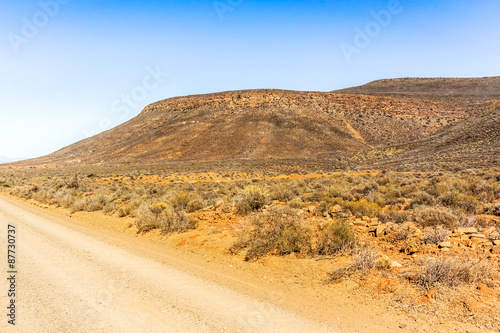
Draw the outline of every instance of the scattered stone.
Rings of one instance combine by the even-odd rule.
[[[493,243],[494,246],[500,246],[500,240],[494,240]]]
[[[483,234],[488,235],[495,231],[496,231],[496,227],[492,226],[491,226],[484,228],[483,232],[482,230]]]
[[[498,231],[494,231],[490,233],[489,236],[490,239],[499,240],[500,240],[500,233]]]
[[[408,221],[401,224],[403,225],[401,225],[403,228],[413,230],[418,228],[416,226],[415,223]]]
[[[363,216],[362,219],[362,220],[366,222],[370,222],[371,219],[367,216]]]
[[[396,268],[402,267],[402,265],[396,261],[392,261],[391,263],[391,267]]]
[[[484,234],[474,233],[476,234],[472,234],[470,237],[472,238],[470,239],[475,238],[479,238],[486,239],[486,236]]]
[[[329,208],[329,212],[330,214],[334,214],[337,213],[342,212],[343,209],[342,208],[340,205],[336,205],[334,206]]]
[[[366,222],[365,222],[360,219],[358,219],[354,221],[353,224],[355,226],[360,226],[364,227],[366,226]]]
[[[460,227],[458,228],[457,228],[456,232],[460,233],[469,234],[477,234],[478,232],[478,230],[474,227]]]
[[[309,207],[308,205],[308,209],[307,207],[309,213],[314,214],[316,211],[316,206],[310,205]]]
[[[441,248],[449,248],[453,245],[452,244],[451,242],[440,242],[439,244],[438,242],[438,247]]]
[[[380,237],[384,235],[385,233],[385,229],[386,231],[387,226],[383,224],[382,224],[378,226],[377,226],[375,230],[375,235],[376,237]]]

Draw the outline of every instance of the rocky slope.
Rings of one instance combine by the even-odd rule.
[[[398,147],[397,152],[420,148],[447,149],[448,141],[441,143],[444,133],[456,132],[460,141],[471,124],[459,125],[462,121],[474,116],[474,128],[481,128],[484,121],[492,121],[475,116],[485,112],[496,97],[500,98],[500,78],[479,79],[402,79],[377,81],[364,86],[331,93],[270,90],[235,91],[212,94],[172,98],[150,104],[135,118],[115,128],[62,149],[50,155],[17,164],[22,165],[85,165],[99,163],[163,163],[176,161],[279,160],[316,160],[344,159],[356,153],[363,155],[362,160],[386,148]],[[496,122],[484,125],[495,128]]]

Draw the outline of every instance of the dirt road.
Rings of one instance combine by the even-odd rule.
[[[7,229],[9,224],[16,227],[16,258],[17,262],[16,289],[16,326],[9,325],[7,315],[2,316],[0,328],[2,332],[206,332],[337,332],[338,330],[324,327],[310,320],[288,312],[173,268],[163,263],[139,256],[131,251],[80,232],[7,200],[0,198],[1,270],[7,275]],[[11,300],[7,295],[9,281],[2,279],[0,295],[3,312]]]

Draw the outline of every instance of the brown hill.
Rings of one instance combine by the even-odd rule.
[[[393,96],[445,100],[449,101],[456,99],[463,101],[471,100],[480,101],[490,101],[500,99],[500,77],[486,77],[482,78],[406,78],[377,80],[361,86],[334,91],[336,93],[358,94],[382,96]]]
[[[384,167],[389,166],[413,169],[433,167],[438,166],[444,167],[459,166],[475,167],[500,166],[500,100],[487,110],[462,121],[444,128],[424,139],[407,144],[371,151],[369,159],[363,163]]]
[[[481,128],[490,128],[490,132],[499,132],[494,111],[486,111],[500,90],[500,77],[476,79],[402,79],[377,81],[364,86],[331,93],[264,90],[234,91],[212,94],[172,98],[150,104],[135,118],[115,128],[67,147],[47,156],[20,163],[16,165],[87,165],[104,162],[110,164],[125,163],[130,164],[199,161],[277,161],[281,160],[308,161],[341,161],[362,166],[407,164],[415,158],[424,163],[432,156],[437,161],[435,152],[452,152],[473,145],[464,138],[478,138],[482,132]],[[474,139],[474,145],[490,145],[480,151],[498,152],[497,137],[487,137],[496,143]]]
[[[457,107],[444,102],[408,98],[404,99],[379,96],[363,96],[327,93],[268,90],[238,91],[167,99],[147,106],[140,115],[126,123],[94,137],[76,143],[50,155],[29,161],[29,164],[89,164],[102,162],[117,163],[165,162],[172,161],[206,161],[236,159],[307,159],[343,156],[347,153],[367,151],[372,148],[408,142],[424,138],[444,126],[467,116],[468,109]]]

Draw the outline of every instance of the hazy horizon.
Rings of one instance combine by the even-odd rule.
[[[478,3],[467,1],[277,1],[271,2],[257,1],[153,2],[90,1],[83,3],[67,0],[44,0],[0,4],[0,14],[2,34],[0,53],[2,80],[1,117],[4,127],[0,135],[0,156],[31,158],[50,153],[84,138],[115,126],[137,115],[147,104],[170,97],[244,89],[278,89],[328,91],[360,85],[379,79],[407,77],[483,77],[500,75],[498,22],[499,2],[489,0]]]

